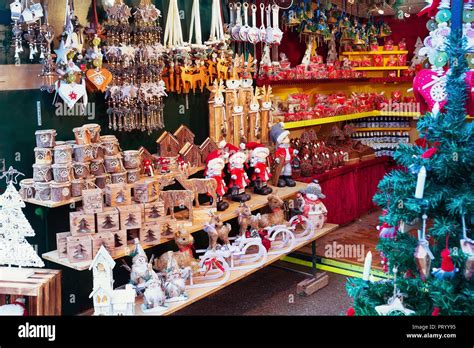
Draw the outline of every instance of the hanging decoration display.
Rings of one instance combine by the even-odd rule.
[[[160,35],[161,29],[158,23],[160,12],[149,0],[143,0],[133,14],[133,27],[128,26],[132,15],[131,9],[121,1],[117,1],[111,8],[107,9],[108,19],[106,25],[107,34],[105,51],[109,69],[114,77],[107,87],[106,98],[109,107],[107,111],[110,129],[121,131],[129,131],[138,130],[149,133],[164,127],[163,112],[163,98],[166,94],[164,81],[162,80],[163,60],[164,49],[160,42]],[[93,73],[103,82],[100,87],[111,78],[100,70]]]

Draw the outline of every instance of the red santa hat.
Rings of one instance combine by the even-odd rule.
[[[268,157],[270,152],[269,153],[269,149],[262,144],[255,142],[251,142],[247,143],[245,148],[252,151],[251,154],[253,156],[257,156],[261,154],[262,154],[266,157]]]
[[[205,160],[208,168],[211,168],[220,167],[223,169],[225,165],[224,160],[220,155],[220,151],[218,150],[217,150],[208,154],[208,155]]]
[[[222,151],[226,152],[230,155],[231,155],[239,151],[239,148],[238,148],[232,144],[228,143],[224,140],[223,139],[220,143],[219,141],[219,147]]]

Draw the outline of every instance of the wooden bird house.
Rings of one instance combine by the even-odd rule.
[[[192,143],[188,142],[180,149],[179,153],[182,157],[185,163],[189,163],[192,167],[199,167],[202,163],[201,157],[201,153],[199,147]]]
[[[209,137],[205,139],[205,140],[199,147],[200,152],[201,156],[201,160],[202,164],[205,164],[205,161],[208,155],[213,152],[219,149],[215,141]]]
[[[156,140],[157,147],[157,151],[160,155],[162,157],[171,157],[176,156],[180,148],[180,144],[178,140],[170,133],[166,131]]]
[[[194,144],[195,134],[185,125],[181,125],[173,134],[176,139],[177,139],[179,146],[179,148],[181,148],[188,142],[192,144]]]

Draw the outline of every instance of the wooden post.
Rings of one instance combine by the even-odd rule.
[[[234,127],[233,107],[235,102],[234,98],[234,94],[233,90],[227,89],[225,92],[225,110],[227,117],[227,127],[226,142],[233,144],[233,136],[235,125]]]
[[[258,141],[256,131],[255,133],[256,123],[258,111],[255,112],[249,111],[248,116],[249,121],[248,124],[248,141],[250,142],[254,142]]]
[[[270,114],[271,110],[269,109],[261,109],[260,114],[260,125],[261,139],[261,143],[265,145],[268,145],[270,141],[269,136],[269,132],[268,125],[270,117]]]

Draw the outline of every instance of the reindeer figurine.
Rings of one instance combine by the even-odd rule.
[[[213,139],[217,141],[227,136],[227,132],[228,128],[225,110],[225,104],[224,93],[225,89],[224,84],[222,80],[215,80],[213,86],[211,90],[210,115],[210,134]]]
[[[208,233],[209,239],[209,249],[216,250],[218,240],[222,242],[224,247],[229,247],[230,243],[228,236],[231,231],[231,225],[227,223],[225,226],[221,219],[220,215],[217,215],[211,212],[208,212],[211,218],[209,223],[204,226],[204,231]]]
[[[245,234],[249,227],[251,223],[252,213],[251,209],[243,202],[241,202],[239,208],[237,209],[238,217],[238,223],[240,227],[239,232],[239,236],[245,236]]]
[[[242,63],[243,67],[242,72],[242,87],[245,88],[249,88],[253,86],[253,75],[255,72],[255,61],[251,54],[250,56],[249,54],[247,61],[244,63]],[[244,58],[242,54],[242,62]]]
[[[243,58],[238,55],[237,54],[235,58],[234,58],[232,67],[231,76],[226,80],[226,84],[227,88],[233,90],[237,89],[241,87],[242,81],[239,75],[239,72],[241,72],[243,68]]]
[[[233,63],[229,61],[229,59],[225,56],[224,52],[223,54],[222,52],[221,57],[217,58],[217,79],[220,80],[227,80],[229,77],[229,69]]]
[[[263,86],[261,90],[260,98],[261,102],[260,113],[261,123],[261,139],[260,139],[263,144],[267,144],[269,141],[269,129],[271,128],[273,121],[271,116],[272,102],[273,95],[272,94],[272,90],[271,86],[266,86],[268,87]]]
[[[180,184],[185,189],[194,192],[194,205],[196,208],[200,208],[199,198],[199,194],[206,194],[212,196],[212,202],[211,207],[216,207],[217,197],[216,191],[217,189],[217,183],[214,179],[208,178],[194,178],[190,179],[181,171],[175,175],[175,178]]]

